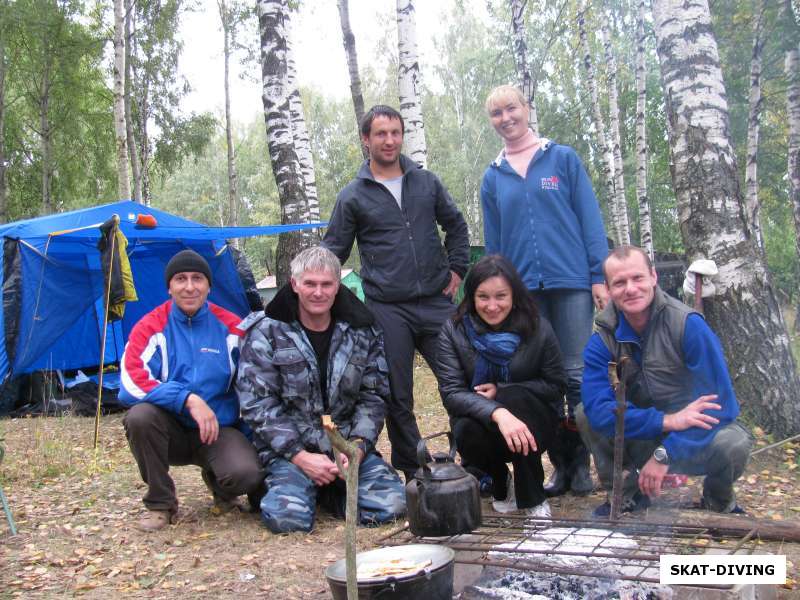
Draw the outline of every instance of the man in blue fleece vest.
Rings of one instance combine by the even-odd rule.
[[[659,495],[664,477],[668,472],[705,476],[701,506],[721,513],[742,512],[736,502],[733,484],[744,472],[752,445],[752,437],[736,420],[739,408],[719,341],[702,316],[658,288],[656,273],[647,254],[638,247],[622,246],[611,252],[604,264],[604,275],[612,303],[595,318],[596,329],[584,351],[585,368],[582,389],[582,408],[576,415],[580,430],[589,443],[601,481],[606,489],[610,489],[612,475],[615,396],[608,379],[608,361],[627,362],[623,372],[626,394],[624,467],[627,472],[624,484],[622,511],[627,512],[647,508],[651,498]],[[595,516],[608,517],[610,506],[607,501],[594,511]]]

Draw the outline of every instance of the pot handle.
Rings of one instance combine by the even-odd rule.
[[[426,441],[443,435],[447,436],[449,445],[449,449],[448,453],[451,460],[455,461],[456,453],[456,448],[452,431],[441,431],[421,438],[417,446],[417,455],[418,463],[422,470],[425,479],[429,479],[431,473],[430,469],[427,465],[427,458],[429,454],[427,450]]]

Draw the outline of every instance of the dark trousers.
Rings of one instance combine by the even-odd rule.
[[[446,320],[452,316],[455,308],[448,296],[439,295],[407,302],[385,303],[368,299],[367,303],[384,333],[384,343],[389,372],[391,398],[387,406],[386,426],[391,446],[391,464],[397,469],[403,471],[414,471],[419,467],[416,455],[416,447],[421,437],[414,413],[413,384],[413,364],[415,349],[420,352],[432,370],[436,371],[436,354],[440,329]]]
[[[527,456],[510,451],[496,424],[492,422],[487,424],[470,417],[457,417],[452,424],[457,448],[465,462],[486,472],[493,478],[495,499],[504,499],[507,493],[506,486],[507,468],[506,463],[511,462],[514,468],[514,485],[518,508],[531,508],[543,502],[546,498],[543,490],[544,472],[540,456],[551,444],[555,434],[557,419],[552,409],[530,391],[522,386],[511,384],[498,390],[496,401],[527,425],[537,444],[537,452],[529,452]]]
[[[228,500],[243,494],[254,492],[262,486],[264,475],[253,445],[240,431],[232,427],[220,427],[218,439],[211,445],[201,444],[198,430],[185,427],[174,415],[159,407],[145,402],[133,406],[124,417],[124,425],[128,441],[143,480],[149,488],[142,500],[148,509],[176,512],[178,504],[174,483],[168,472],[170,466],[196,465],[203,469],[209,486],[218,497]]]

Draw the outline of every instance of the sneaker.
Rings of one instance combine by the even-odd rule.
[[[638,512],[647,509],[651,504],[650,498],[638,491],[628,500],[623,499],[621,510],[622,513],[631,512]],[[592,516],[596,518],[608,518],[611,513],[611,506],[608,500],[593,510]]]
[[[543,502],[536,506],[529,508],[524,509],[525,516],[529,518],[534,518],[547,519],[551,518],[551,509],[549,504],[547,500],[544,500]]]
[[[493,500],[492,505],[493,508],[496,512],[505,514],[513,512],[518,510],[515,496],[513,476],[511,473],[508,473],[507,480],[507,494],[505,500]]]
[[[148,532],[158,531],[165,528],[172,520],[172,516],[169,511],[153,510],[148,510],[146,514],[135,524],[135,527],[141,531]]]

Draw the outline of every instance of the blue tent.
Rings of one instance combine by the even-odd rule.
[[[213,276],[210,300],[244,317],[254,307],[248,293],[255,292],[254,282],[244,257],[225,241],[232,238],[268,235],[318,226],[322,224],[282,225],[258,227],[210,227],[134,202],[124,201],[115,203],[11,223],[0,227],[3,244],[0,262],[3,296],[0,318],[0,382],[10,374],[20,374],[42,369],[72,369],[99,365],[103,326],[104,280],[98,243],[101,236],[100,225],[116,214],[120,219],[120,229],[128,240],[128,254],[139,301],[127,303],[123,320],[107,325],[105,364],[120,361],[130,329],[143,315],[168,298],[163,274],[167,261],[180,249],[191,248],[209,260]],[[140,214],[155,217],[156,227],[137,226]]]

